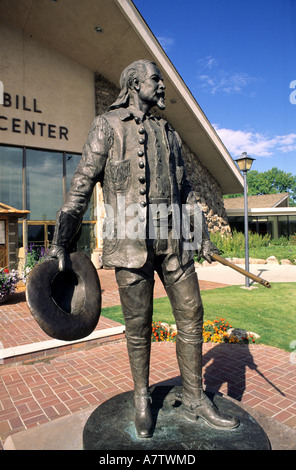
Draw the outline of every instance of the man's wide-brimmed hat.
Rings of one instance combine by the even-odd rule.
[[[97,271],[90,259],[81,252],[75,252],[67,256],[65,271],[59,271],[57,259],[48,259],[35,266],[28,276],[26,291],[27,303],[34,318],[45,333],[53,338],[67,341],[71,341],[83,338],[92,333],[98,322],[101,311],[101,287]]]

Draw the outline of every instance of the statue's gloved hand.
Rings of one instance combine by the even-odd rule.
[[[58,261],[59,271],[63,271],[65,270],[66,258],[66,252],[64,248],[60,246],[56,245],[52,245],[52,246],[48,252],[46,258],[47,259],[58,259]]]
[[[201,248],[199,254],[199,259],[202,258],[203,258],[210,263],[212,263],[213,259],[212,260],[211,254],[216,253],[216,254],[220,254],[220,252],[218,248],[212,243],[210,239],[204,239],[202,242]]]

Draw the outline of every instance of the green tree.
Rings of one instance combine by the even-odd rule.
[[[286,173],[283,171],[275,167],[272,168],[272,169],[265,172],[259,172],[256,170],[250,170],[247,174],[248,191],[248,195],[256,195],[271,194],[289,192],[289,202],[291,206],[296,206],[296,177],[290,173]],[[241,197],[244,194],[234,194],[232,195],[225,196],[225,198]]]
[[[296,177],[290,173],[286,173],[283,171],[275,167],[272,168],[272,169],[265,172],[259,172],[255,170],[251,170],[247,175],[248,189],[248,195],[254,195],[271,194],[289,192],[289,197],[290,205],[296,206]]]

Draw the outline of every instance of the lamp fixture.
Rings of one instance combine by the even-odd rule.
[[[253,162],[255,159],[247,155],[247,152],[243,152],[241,156],[235,160],[239,168],[242,172],[246,172],[250,170]]]

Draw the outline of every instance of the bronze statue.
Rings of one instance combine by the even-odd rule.
[[[146,438],[152,436],[153,426],[149,388],[149,370],[153,305],[154,271],[159,274],[171,303],[178,330],[176,350],[183,385],[181,400],[186,415],[189,419],[204,418],[211,426],[229,430],[239,425],[237,418],[223,416],[204,393],[202,383],[202,343],[203,309],[193,257],[195,247],[201,256],[211,262],[211,253],[218,252],[217,248],[210,242],[204,217],[195,240],[188,250],[183,236],[175,236],[173,224],[174,209],[187,205],[192,220],[194,208],[199,206],[185,173],[181,141],[177,133],[164,119],[154,117],[150,112],[152,107],[165,108],[165,88],[161,73],[154,62],[142,60],[133,63],[123,71],[120,82],[121,90],[117,100],[106,113],[95,118],[65,202],[57,215],[55,231],[50,255],[59,259],[59,270],[64,270],[66,257],[74,248],[84,214],[96,183],[101,182],[106,208],[106,216],[104,228],[103,266],[114,267],[125,321],[128,353],[134,384],[135,424],[139,438]],[[166,222],[167,237],[161,236],[162,216],[150,210],[151,207],[168,208]],[[134,208],[138,209],[137,230],[127,230],[128,226],[135,228]],[[154,236],[147,229],[152,227]]]

